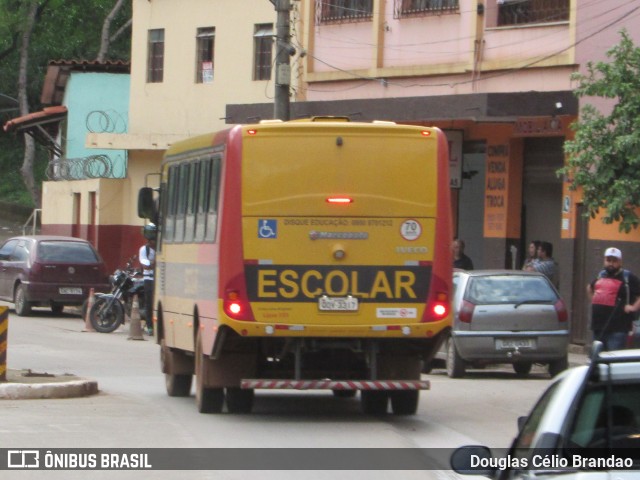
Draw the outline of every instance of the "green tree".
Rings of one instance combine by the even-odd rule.
[[[571,126],[575,131],[574,140],[565,142],[565,151],[568,155],[567,164],[557,172],[568,177],[571,189],[582,189],[586,214],[593,218],[602,210],[602,218],[605,223],[619,222],[619,231],[628,232],[638,227],[640,222],[636,209],[640,204],[640,93],[640,48],[635,47],[627,32],[622,30],[620,43],[607,52],[608,62],[587,63],[587,74],[575,73],[572,78],[580,83],[574,92],[578,98],[589,97],[599,97],[612,100],[613,106],[607,116],[588,103],[581,108],[580,118]]]
[[[13,117],[42,109],[40,95],[47,66],[51,60],[92,60],[104,61],[109,59],[128,60],[130,56],[130,39],[129,30],[131,19],[131,0],[5,0],[1,0],[0,5],[0,59],[3,67],[0,71],[0,92],[9,98],[17,99],[16,110],[0,110],[0,119],[2,123]],[[47,152],[35,144],[29,136],[0,136],[0,169],[11,174],[0,179],[0,194],[5,201],[14,201],[33,206],[39,206],[41,184],[48,159]],[[19,171],[22,182],[14,181]]]

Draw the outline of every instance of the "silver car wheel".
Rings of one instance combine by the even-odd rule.
[[[447,346],[446,367],[447,373],[450,378],[462,378],[465,373],[465,362],[460,356],[455,346],[454,340],[450,337],[447,342]]]

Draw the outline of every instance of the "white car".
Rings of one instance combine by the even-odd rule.
[[[519,432],[508,452],[492,452],[488,447],[470,446],[458,448],[451,457],[451,466],[457,473],[481,475],[501,480],[527,478],[574,480],[640,479],[640,350],[627,350],[602,353],[602,343],[595,342],[590,364],[566,370],[555,378],[539,399],[528,416],[519,419]]]

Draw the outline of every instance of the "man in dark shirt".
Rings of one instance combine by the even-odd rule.
[[[625,348],[626,339],[634,317],[634,312],[640,311],[640,281],[637,276],[622,268],[622,254],[620,250],[614,247],[606,249],[604,257],[604,268],[597,277],[586,288],[592,304],[592,329],[595,340],[601,340],[606,350],[616,350]]]
[[[556,288],[559,288],[558,273],[558,265],[552,256],[553,252],[553,245],[549,242],[541,241],[537,251],[539,256],[534,260],[533,260],[529,266],[525,267],[525,270],[536,271],[542,273],[549,278]]]
[[[459,239],[455,239],[452,244],[453,256],[453,267],[458,269],[469,270],[473,270],[473,263],[471,259],[464,252],[465,244],[463,240]]]

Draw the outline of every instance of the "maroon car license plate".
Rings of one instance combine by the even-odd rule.
[[[82,295],[82,288],[78,287],[60,287],[59,290],[59,294],[64,295]]]

